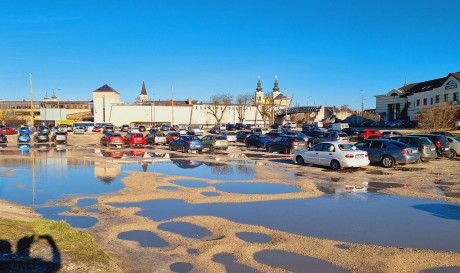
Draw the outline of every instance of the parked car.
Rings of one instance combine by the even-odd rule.
[[[349,142],[349,137],[346,133],[335,131],[324,131],[326,132],[321,132],[317,134],[314,135],[317,135],[313,137],[309,140],[314,144],[316,144],[321,142],[330,141]]]
[[[145,132],[146,131],[146,127],[144,125],[140,125],[139,124],[138,129],[140,132]]]
[[[235,132],[231,131],[223,131],[225,132],[220,132],[219,135],[221,135],[225,136],[228,142],[231,142],[236,143],[237,141],[237,136]]]
[[[412,147],[416,147],[419,151],[420,156],[420,160],[423,162],[428,162],[428,161],[437,158],[436,147],[430,139],[426,137],[414,136],[393,136],[395,137],[390,137],[390,139],[399,141],[408,145]]]
[[[265,149],[267,143],[271,142],[272,140],[271,138],[265,135],[252,134],[244,140],[246,148],[254,147],[259,148],[263,148]]]
[[[99,126],[94,126],[92,130],[92,132],[101,132],[102,130],[103,129]]]
[[[202,136],[204,133],[203,127],[202,126],[194,125],[189,125],[187,129],[187,134],[192,135],[198,136]]]
[[[102,130],[104,134],[108,132],[115,132],[115,129],[113,125],[105,125],[104,127],[103,125],[103,130]]]
[[[238,130],[244,130],[246,127],[247,126],[241,123],[236,123],[235,125],[235,129]]]
[[[59,143],[67,144],[67,132],[54,132],[51,137],[51,141],[55,142],[56,144]]]
[[[168,144],[172,141],[176,139],[180,136],[178,132],[169,132],[166,136],[166,144]]]
[[[436,151],[438,156],[450,157],[451,156],[451,152],[449,146],[450,146],[446,136],[442,135],[426,134],[412,134],[409,136],[422,136],[427,137],[433,142],[436,147]]]
[[[226,136],[219,134],[215,135],[208,135],[203,137],[202,140],[204,147],[209,149],[211,152],[217,149],[227,150],[229,145]]]
[[[82,126],[78,126],[74,128],[73,131],[74,134],[84,134],[85,132],[85,128]]]
[[[254,127],[256,128],[252,128],[252,132],[254,132],[256,134],[261,134],[261,135],[265,134],[269,132],[268,128],[260,127]]]
[[[249,135],[253,134],[253,132],[249,130],[241,130],[243,131],[238,131],[236,134],[238,143],[239,142],[244,142],[244,141]]]
[[[295,122],[287,122],[282,126],[285,128],[296,128],[297,126]]]
[[[400,136],[404,135],[397,131],[383,131],[381,134],[380,138],[388,138],[386,139],[393,137]]]
[[[29,134],[29,136],[31,132],[29,128],[27,127],[22,127],[18,130],[18,134]],[[50,131],[46,132],[49,133],[49,132]]]
[[[0,133],[3,133],[5,135],[13,135],[18,133],[18,132],[15,128],[11,127],[2,127],[4,128],[0,129]]]
[[[380,138],[381,134],[382,133],[378,130],[372,129],[364,129],[366,130],[359,131],[358,134],[358,140],[361,140],[370,138],[371,139],[376,138]]]
[[[451,157],[455,158],[456,157],[460,154],[460,138],[456,137],[445,136],[450,144],[450,147]]]
[[[315,145],[308,149],[300,150],[295,152],[293,158],[295,163],[300,164],[298,165],[311,164],[324,166],[328,166],[333,170],[338,170],[342,168],[355,167],[363,167],[369,165],[370,162],[366,151],[358,150],[353,144],[346,142],[337,142],[323,142]]]
[[[236,130],[236,126],[233,124],[228,123],[227,125],[226,123],[226,130],[229,131],[235,131]]]
[[[294,130],[290,130],[283,133],[286,135],[291,135],[301,137],[307,142],[307,147],[311,147],[311,146],[313,142],[313,138],[308,136],[305,134],[299,131]]]
[[[114,146],[118,148],[121,148],[124,144],[124,140],[122,136],[118,133],[110,132],[104,133],[100,140],[100,145],[103,146]]]
[[[157,131],[151,131],[150,133],[145,136],[145,140],[146,144],[153,145],[164,144],[162,145],[166,144],[166,137],[163,132]]]
[[[269,152],[277,152],[287,154],[289,154],[297,150],[306,149],[306,143],[304,139],[300,137],[294,136],[281,135],[273,140],[273,141],[266,144],[266,151]]]
[[[441,135],[452,137],[453,137],[455,136],[451,133],[446,131],[433,131],[435,132],[431,132],[430,134]]]
[[[160,128],[161,131],[170,131],[170,125],[168,124],[162,124]]]
[[[212,126],[208,132],[212,134],[217,134],[221,131],[220,126],[213,126],[213,128]]]
[[[0,133],[0,144],[4,144],[8,143],[8,140],[6,135],[2,133]]]
[[[121,132],[128,132],[130,128],[129,125],[125,124],[123,124],[120,129]]]
[[[49,140],[49,134],[47,133],[36,133],[38,134],[34,134],[34,142],[48,142]]]
[[[144,135],[141,133],[137,133],[129,132],[123,137],[124,141],[124,145],[127,146],[131,147],[136,146],[143,146],[147,143],[146,142]]]
[[[367,151],[371,163],[381,163],[384,167],[388,168],[393,167],[397,164],[417,163],[420,157],[417,147],[412,147],[404,143],[395,140],[383,139],[366,139],[359,142],[355,145],[359,150]]]
[[[343,128],[341,131],[345,133],[349,136],[353,136],[358,134],[359,130],[355,128],[351,128],[352,127],[348,128]]]
[[[31,140],[30,135],[28,134],[19,134],[17,140],[18,143],[29,143]]]
[[[174,150],[181,150],[184,152],[189,152],[187,151],[195,150],[201,153],[204,148],[203,142],[198,137],[194,136],[190,136],[184,135],[186,136],[180,136],[176,139],[170,142],[169,145],[169,149],[173,151]]]

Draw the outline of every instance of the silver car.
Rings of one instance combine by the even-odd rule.
[[[366,139],[359,142],[354,146],[360,150],[367,151],[371,163],[379,163],[383,165],[383,167],[389,168],[394,166],[397,164],[418,163],[420,156],[418,149],[416,147],[412,147],[404,143],[395,140],[383,139]]]

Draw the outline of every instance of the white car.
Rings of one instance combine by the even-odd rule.
[[[85,128],[82,126],[77,126],[77,127],[73,129],[73,133],[76,134],[84,134],[85,132]]]
[[[223,131],[225,132],[220,132],[219,135],[222,135],[226,137],[228,142],[231,142],[236,143],[237,141],[237,137],[235,132],[229,131]]]
[[[369,165],[370,162],[366,151],[358,150],[352,143],[332,141],[330,142],[321,142],[308,149],[295,151],[293,158],[294,162],[300,165],[309,164],[327,166],[334,170],[338,170],[342,168],[355,167],[363,167]]]

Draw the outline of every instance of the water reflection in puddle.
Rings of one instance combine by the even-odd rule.
[[[174,184],[179,185],[184,187],[193,188],[204,188],[209,186],[209,184],[203,181],[195,180],[176,180],[171,182]]]
[[[99,209],[95,208],[89,208],[85,210],[89,213],[98,213],[101,211]]]
[[[181,273],[187,273],[191,271],[193,269],[193,265],[189,263],[181,262],[177,262],[170,265],[170,268],[172,272]]]
[[[177,190],[178,188],[174,186],[158,186],[157,189],[164,190]]]
[[[239,232],[235,234],[237,237],[246,242],[253,243],[267,243],[271,241],[272,239],[270,236],[265,234],[252,232]]]
[[[168,247],[169,243],[164,240],[155,233],[151,232],[152,231],[138,230],[132,230],[134,231],[129,231],[123,232],[118,235],[118,238],[124,240],[134,241],[138,242],[141,246],[142,247]]]
[[[237,262],[235,257],[232,254],[228,253],[220,253],[213,256],[212,260],[225,266],[225,271],[228,273],[252,273],[259,272],[259,271],[253,268]]]
[[[78,228],[89,228],[95,225],[98,221],[96,218],[87,216],[77,216],[61,215],[59,214],[68,211],[70,211],[71,207],[43,207],[41,208],[37,208],[36,211],[41,214],[46,218],[52,220],[59,221],[64,220],[72,226]]]
[[[158,229],[174,233],[179,234],[185,237],[190,238],[197,239],[201,239],[207,237],[209,237],[213,234],[207,229],[190,223],[184,222],[166,222],[168,223],[163,223],[158,226]]]
[[[261,263],[274,267],[281,268],[285,270],[293,272],[306,273],[312,272],[333,273],[351,272],[351,271],[338,267],[326,261],[317,258],[306,256],[301,255],[294,253],[278,250],[264,250],[254,254],[255,260]]]
[[[163,221],[186,216],[214,216],[245,224],[259,225],[264,227],[302,235],[356,243],[371,244],[398,247],[409,247],[448,251],[460,251],[460,237],[457,232],[460,228],[460,205],[434,200],[374,193],[358,193],[351,195],[326,195],[316,198],[289,200],[282,200],[239,203],[189,204],[182,200],[154,200],[135,203],[111,203],[116,207],[138,207],[142,209],[136,215],[148,217],[156,221]]]
[[[216,189],[220,191],[232,193],[247,194],[271,194],[292,193],[298,192],[301,190],[294,186],[290,185],[271,183],[255,183],[233,182],[224,182],[226,183],[221,183],[213,185]]]
[[[205,179],[220,180],[251,180],[255,178],[255,171],[253,166],[245,165],[231,165],[220,163],[195,161],[179,159],[169,159],[166,161],[155,161],[148,165],[147,171],[160,173],[168,175],[187,176]],[[123,165],[121,170],[128,171],[142,171],[141,166],[134,164]]]

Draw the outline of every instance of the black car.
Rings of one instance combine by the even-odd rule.
[[[343,128],[341,131],[345,133],[349,136],[353,136],[358,134],[359,130],[358,130],[354,128]]]
[[[244,124],[240,123],[236,123],[235,126],[235,130],[244,130],[246,127]]]
[[[269,152],[277,152],[287,154],[289,154],[296,150],[306,149],[307,147],[305,140],[302,137],[294,136],[281,135],[281,136],[275,138],[273,141],[266,144],[266,151]]]
[[[255,134],[251,135],[249,135],[244,141],[247,148],[251,147],[264,148],[265,148],[266,144],[272,141],[273,140],[269,137],[265,135]]]
[[[250,135],[255,134],[252,131],[244,130],[240,131],[239,130],[236,134],[237,138],[237,142],[244,142],[245,139]]]
[[[226,130],[229,131],[235,131],[236,130],[236,126],[233,124],[226,124]]]
[[[0,144],[4,144],[8,143],[8,141],[6,135],[2,134],[0,134]]]
[[[447,136],[442,135],[428,134],[412,134],[409,136],[420,136],[429,138],[433,143],[436,147],[436,151],[438,156],[442,156],[449,157],[451,156],[450,145],[446,137]]]
[[[146,131],[146,127],[144,125],[140,125],[138,128],[139,131],[141,132],[145,132]]]
[[[129,125],[125,124],[123,126],[122,124],[120,131],[123,132],[128,132],[130,128]]]

